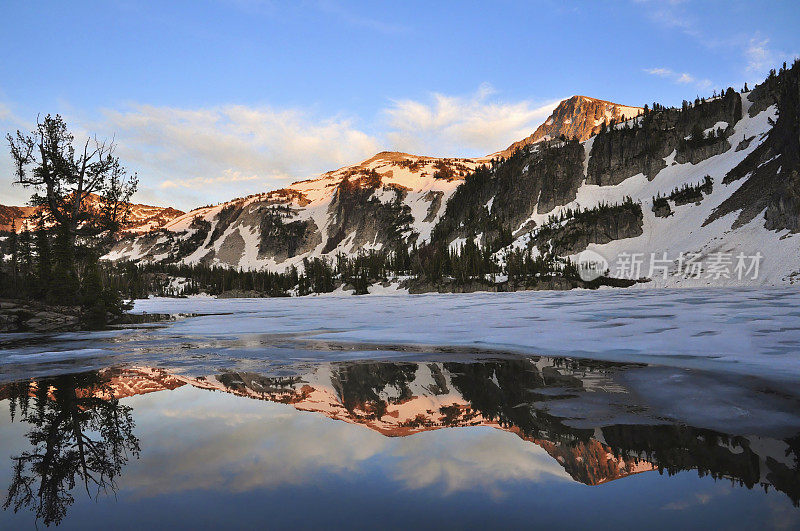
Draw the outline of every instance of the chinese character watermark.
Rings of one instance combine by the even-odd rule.
[[[700,253],[690,252],[682,252],[672,259],[667,252],[653,252],[649,254],[649,261],[645,253],[622,252],[617,257],[615,264],[614,277],[636,280],[643,278],[643,270],[647,272],[646,277],[650,279],[661,279],[666,280],[671,277],[679,277],[689,279],[707,279],[716,281],[733,280],[754,280],[758,278],[762,260],[764,256],[760,252],[750,255],[740,252],[736,254],[729,252],[715,252],[704,256]],[[644,264],[648,266],[643,269]]]

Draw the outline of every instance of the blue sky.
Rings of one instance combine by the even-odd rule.
[[[142,179],[138,201],[189,208],[271,188],[364,159],[383,149],[435,155],[483,155],[502,148],[533,131],[557,101],[578,93],[634,106],[655,101],[672,105],[716,89],[761,80],[770,69],[800,53],[800,9],[796,2],[694,1],[386,2],[218,0],[194,1],[43,2],[3,0],[0,28],[0,127],[5,131],[30,128],[38,113],[61,113],[78,135],[115,136],[122,161]],[[0,151],[0,204],[24,203],[29,192],[11,185],[9,153]]]

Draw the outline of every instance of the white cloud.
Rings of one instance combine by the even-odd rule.
[[[410,100],[394,101],[391,107],[385,110],[389,130],[387,137],[392,149],[430,155],[484,155],[504,148],[513,142],[531,134],[535,129],[552,111],[559,100],[537,106],[528,101],[510,103],[489,101],[494,92],[490,85],[484,84],[471,96],[448,96],[434,92],[429,102]]]
[[[644,69],[645,72],[652,75],[656,75],[662,77],[669,77],[675,74],[671,70],[663,68],[652,68],[648,69]]]
[[[357,129],[350,118],[317,118],[303,111],[294,109],[281,110],[231,105],[211,108],[187,109],[146,105],[133,105],[121,111],[105,110],[103,119],[91,128],[107,136],[114,134],[119,148],[117,153],[130,168],[138,170],[144,187],[182,192],[186,201],[195,196],[226,200],[238,195],[273,189],[295,179],[302,178],[363,159],[379,151],[380,143],[373,137]]]
[[[187,179],[166,180],[160,183],[160,188],[178,188],[182,187],[193,188],[206,185],[215,185],[221,183],[259,181],[263,178],[255,174],[245,175],[238,171],[230,169],[226,169],[222,175],[211,177],[195,177]]]
[[[782,62],[790,62],[800,55],[797,51],[791,53],[772,49],[770,45],[770,39],[757,32],[749,38],[745,35],[735,34],[704,24],[700,24],[694,15],[688,1],[684,0],[633,0],[634,3],[640,5],[649,19],[656,24],[668,29],[673,29],[686,35],[707,49],[713,50],[724,49],[741,56],[743,60],[742,71],[749,76],[756,75],[751,81],[760,82],[769,69],[779,67]],[[703,79],[697,82],[698,88],[705,89],[712,85],[711,80]],[[751,9],[745,5],[744,9]]]
[[[713,83],[709,79],[705,78],[699,79],[687,72],[677,72],[671,69],[662,67],[658,67],[654,68],[646,68],[642,70],[648,74],[668,79],[678,84],[694,84],[697,88],[705,90],[711,87]]]
[[[80,112],[70,112],[66,119],[71,130],[80,138],[90,133],[102,138],[115,138],[118,156],[129,171],[138,173],[141,182],[135,201],[187,209],[281,187],[292,181],[312,177],[336,168],[361,161],[384,149],[439,156],[472,156],[489,154],[529,135],[547,118],[559,101],[538,105],[528,101],[497,101],[492,87],[484,83],[472,95],[456,96],[434,93],[428,101],[405,100],[393,101],[376,115],[376,123],[369,125],[382,131],[370,135],[349,116],[321,117],[303,109],[280,109],[264,106],[225,105],[205,108],[180,108],[133,103],[117,109],[106,109],[91,118]],[[0,185],[4,203],[22,203],[30,194],[20,189],[10,189],[10,182]],[[19,126],[10,106],[0,103],[0,121],[9,131]],[[0,154],[0,170],[10,166],[10,160]],[[20,126],[28,130],[33,124]]]
[[[746,68],[748,72],[760,72],[766,67],[771,66],[771,53],[767,47],[769,40],[767,39],[760,40],[756,38],[751,38],[744,52],[747,63]]]
[[[136,498],[207,489],[235,492],[310,484],[322,477],[358,477],[369,470],[380,470],[391,487],[413,490],[426,489],[443,496],[458,492],[479,492],[501,497],[508,482],[530,482],[541,483],[572,481],[561,466],[540,447],[513,434],[489,427],[479,427],[435,430],[408,437],[386,437],[364,427],[330,419],[316,413],[296,410],[291,406],[186,387],[169,392],[168,405],[163,394],[139,395],[126,400],[137,413],[137,434],[148,443],[148,452],[126,467],[124,489]],[[186,435],[178,445],[171,431],[162,429],[166,424]]]
[[[645,10],[645,14],[651,21],[668,29],[675,29],[691,37],[697,38],[701,37],[700,32],[697,28],[697,22],[685,5],[685,0],[634,0],[634,4],[639,4]]]
[[[318,0],[317,5],[320,10],[339,19],[350,25],[366,29],[386,35],[393,35],[407,32],[408,28],[404,26],[369,17],[362,15],[363,7],[357,10],[348,10],[338,3],[331,0]]]

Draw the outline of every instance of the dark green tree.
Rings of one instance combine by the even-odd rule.
[[[36,230],[35,247],[37,259],[36,278],[36,283],[39,298],[43,299],[47,299],[50,295],[52,272],[52,260],[49,240],[46,230],[41,226]]]

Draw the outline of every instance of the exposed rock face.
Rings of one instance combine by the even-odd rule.
[[[759,146],[725,176],[723,185],[744,179],[744,183],[705,220],[705,225],[731,212],[740,212],[732,228],[741,226],[749,222],[762,212],[766,221],[765,226],[771,230],[788,229],[793,232],[800,232],[800,66],[796,65],[791,69],[784,72],[779,76],[772,77],[754,89],[748,98],[753,102],[750,108],[750,115],[756,109],[764,109],[777,104],[778,117],[764,142]]]
[[[630,119],[640,114],[644,110],[639,107],[631,107],[589,97],[576,95],[560,102],[548,119],[530,136],[513,144],[508,148],[499,154],[505,156],[520,148],[540,141],[544,139],[555,139],[563,135],[567,138],[576,139],[580,142],[585,141],[599,132],[603,122],[619,121],[623,118]]]
[[[496,200],[499,206],[504,204],[504,215],[511,221],[512,225],[517,225],[527,218],[535,205],[538,213],[548,213],[558,206],[564,205],[575,199],[577,191],[583,179],[582,170],[584,151],[578,142],[568,142],[564,144],[545,144],[529,156],[522,158],[519,163],[524,165],[515,179],[513,169],[498,171]]]
[[[12,229],[12,226],[18,230],[22,230],[24,225],[25,219],[35,212],[35,208],[26,206],[21,207],[0,205],[0,231],[8,231]]]
[[[442,204],[442,200],[444,193],[441,191],[430,191],[423,196],[423,200],[429,202],[428,210],[424,219],[422,220],[425,222],[431,222],[435,220],[440,211]]]
[[[680,163],[690,162],[694,164],[730,149],[727,136],[732,133],[732,125],[738,122],[742,115],[741,96],[733,90],[724,96],[708,102],[681,110],[671,109],[646,114],[633,125],[628,124],[618,125],[596,136],[593,140],[591,154],[588,164],[587,183],[602,185],[616,185],[633,176],[641,173],[651,180],[667,165],[666,159],[675,151],[675,162]],[[702,131],[721,127],[723,123],[725,128],[720,136],[712,139],[693,142],[689,138],[695,129]]]
[[[448,202],[444,215],[436,228],[435,238],[448,240],[483,233],[486,239],[493,237],[492,219],[499,218],[515,230],[535,211],[539,213],[548,213],[556,207],[573,201],[583,180],[584,147],[576,141],[560,142],[543,141],[535,146],[518,151],[502,163],[491,169],[480,170],[469,177],[468,181],[459,187]],[[492,204],[491,212],[486,206],[490,200]]]
[[[132,213],[127,225],[123,230],[129,232],[141,232],[159,228],[163,226],[170,221],[184,214],[184,212],[171,207],[162,207],[143,205],[132,205]]]
[[[279,263],[300,254],[307,253],[321,243],[322,239],[319,229],[313,220],[294,220],[295,213],[290,207],[273,206],[261,210],[259,253],[259,257],[272,257]]]
[[[383,247],[391,248],[403,241],[404,236],[410,236],[412,217],[410,207],[402,203],[406,191],[399,187],[382,188],[381,176],[375,172],[366,172],[357,179],[345,178],[339,185],[328,210],[330,221],[328,231],[329,236],[322,253],[330,252],[342,243],[345,238],[350,234],[352,244],[361,247],[380,242]],[[381,191],[395,197],[384,200],[375,196]]]
[[[591,243],[602,244],[621,239],[634,237],[643,234],[643,213],[640,205],[634,203],[624,204],[583,213],[553,228],[544,227],[534,235],[534,240],[540,249],[550,246],[556,255],[569,255],[576,254],[586,249]]]

